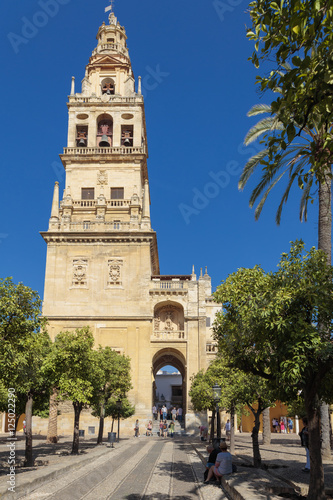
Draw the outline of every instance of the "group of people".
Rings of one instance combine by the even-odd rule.
[[[152,409],[153,417],[157,421],[159,416],[160,420],[160,421],[169,420],[174,420],[172,421],[178,420],[180,423],[182,420],[183,412],[181,407],[175,408],[177,407],[168,408],[165,404],[161,407],[156,407],[156,405],[154,405]]]
[[[293,422],[291,418],[281,417],[280,420],[273,418],[272,421],[273,432],[278,433],[278,432],[283,433],[292,433],[293,431]]]
[[[204,484],[214,481],[220,483],[223,475],[227,475],[233,473],[232,456],[228,450],[228,446],[225,441],[221,441],[218,447],[214,448],[214,446],[210,445],[206,448],[209,455],[204,476]]]

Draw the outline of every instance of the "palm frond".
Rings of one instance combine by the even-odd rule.
[[[265,192],[263,196],[255,210],[255,220],[258,220],[260,216],[262,209],[267,198],[271,190],[272,190],[282,177],[286,171],[286,170],[282,172],[268,188]]]
[[[259,114],[266,113],[271,113],[271,105],[261,104],[256,104],[248,111],[247,116],[252,117],[250,116],[255,116]]]
[[[254,172],[256,168],[260,163],[267,155],[268,151],[268,149],[263,149],[249,159],[245,165],[241,174],[238,184],[238,188],[239,190],[243,190],[247,182],[250,177]]]
[[[283,126],[279,120],[275,117],[270,116],[262,119],[248,131],[244,140],[245,145],[248,145],[256,140],[261,135],[268,132],[276,130],[283,130]]]
[[[251,209],[255,203],[265,189],[269,186],[268,189],[270,191],[277,181],[273,181],[274,178],[281,166],[279,162],[276,164],[268,171],[266,170],[260,182],[254,189],[251,194],[249,202]],[[277,180],[280,180],[287,170],[286,168],[278,177]]]

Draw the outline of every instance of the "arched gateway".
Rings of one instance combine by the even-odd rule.
[[[73,83],[69,103],[68,142],[61,157],[66,173],[66,180],[63,198],[59,206],[59,185],[56,181],[48,231],[41,232],[47,246],[43,315],[48,318],[50,335],[53,339],[61,331],[90,326],[97,345],[108,346],[130,357],[133,387],[128,396],[137,408],[135,417],[144,421],[150,418],[153,401],[152,384],[157,371],[164,363],[170,363],[181,372],[183,383],[182,400],[188,429],[197,422],[188,397],[191,376],[207,366],[214,352],[211,336],[211,326],[217,307],[211,297],[211,280],[206,271],[197,279],[194,270],[189,275],[160,275],[156,232],[151,227],[149,185],[147,162],[148,157],[144,105],[140,78],[136,89],[128,51],[126,32],[111,11],[108,25],[103,23],[97,34],[98,42],[86,67],[81,92],[76,92]],[[72,432],[72,412],[70,407],[69,412],[63,411],[59,421],[58,432]],[[81,417],[81,428],[93,431],[98,422],[86,411]],[[123,424],[132,432],[133,424],[127,421]]]

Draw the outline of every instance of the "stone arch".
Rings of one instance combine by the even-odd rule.
[[[154,337],[166,340],[185,339],[184,322],[184,309],[182,305],[173,301],[164,301],[156,304],[154,308],[154,322],[153,327]]]
[[[105,94],[110,95],[114,95],[115,93],[115,82],[113,78],[107,77],[109,78],[104,78],[101,82],[101,91],[102,95]]]
[[[113,119],[111,115],[105,113],[98,116],[97,121],[97,147],[107,147],[112,146],[113,130]],[[110,146],[107,146],[107,142],[108,144]]]
[[[178,405],[176,406],[181,406],[183,410],[183,418],[184,420],[187,404],[187,386],[186,388],[187,373],[186,360],[184,356],[178,349],[170,347],[166,347],[159,350],[154,356],[152,361],[152,365],[153,379],[154,380],[152,389],[153,391],[153,396],[152,400],[155,401],[155,395],[154,391],[156,390],[155,379],[157,373],[163,366],[170,365],[175,367],[180,373],[182,377],[182,391],[181,400],[174,403]]]

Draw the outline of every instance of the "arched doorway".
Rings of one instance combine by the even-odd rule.
[[[152,365],[153,376],[152,393],[152,401],[158,407],[164,404],[169,408],[175,407],[177,408],[181,407],[183,411],[183,422],[184,420],[187,406],[186,373],[186,362],[182,353],[174,348],[166,347],[155,354]],[[173,373],[165,376],[163,381],[165,389],[161,390],[158,386],[156,381],[158,372],[162,371],[165,366],[174,367],[179,374]]]

